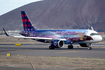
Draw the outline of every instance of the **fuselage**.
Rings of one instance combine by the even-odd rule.
[[[66,39],[65,45],[66,44],[68,44],[72,42],[74,43],[77,42],[81,42],[85,41],[93,43],[97,42],[102,41],[102,37],[98,34],[99,33],[93,30],[81,29],[67,29],[65,30],[29,30],[21,31],[20,34],[24,36],[31,37],[40,37],[51,38],[55,39],[53,38],[58,39]]]

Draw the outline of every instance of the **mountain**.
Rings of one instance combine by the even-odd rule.
[[[92,25],[94,29],[98,31],[105,31],[105,0],[43,0],[45,1],[34,2],[23,6],[9,12],[1,16],[0,17],[0,29],[1,31],[3,27],[7,29],[5,30],[21,30],[23,29],[23,25],[22,24],[20,11],[26,11],[27,14],[33,24],[33,26],[34,26],[38,29],[68,29],[87,29],[91,27]]]

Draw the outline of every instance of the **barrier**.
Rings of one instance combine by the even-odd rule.
[[[8,52],[7,56],[11,56],[10,52],[9,54]]]
[[[15,44],[15,46],[21,46],[21,44]]]

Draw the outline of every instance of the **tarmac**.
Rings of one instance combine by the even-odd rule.
[[[0,58],[3,60],[0,60],[1,64],[0,62],[0,70],[103,70],[105,66],[104,63],[105,63],[104,58],[105,60],[105,44],[93,44],[92,46],[92,50],[88,50],[87,48],[83,48],[78,45],[74,45],[74,49],[68,49],[66,44],[63,48],[57,48],[53,50],[51,50],[48,48],[50,44],[45,44],[41,43],[43,44],[36,43],[38,44],[23,44],[20,46],[15,46],[15,44],[0,44]],[[7,57],[6,58],[7,54],[11,54],[11,57]],[[26,58],[32,60],[30,60],[33,64],[30,63],[28,59],[27,61]],[[68,59],[67,62],[65,62],[69,57],[70,61]],[[97,62],[99,64],[94,64]],[[97,59],[98,61],[98,62],[96,61]],[[44,60],[45,58],[45,62]],[[83,63],[82,61],[83,59]],[[85,66],[83,66],[84,64]],[[52,57],[49,57],[50,56]],[[34,59],[35,58],[37,59]],[[47,59],[48,58],[50,59]],[[93,59],[90,59],[91,58]],[[85,64],[86,62],[86,65]]]
[[[68,49],[66,44],[63,48],[57,48],[53,50],[51,50],[48,48],[50,44],[23,44],[20,46],[15,46],[15,44],[0,44],[0,55],[7,55],[9,53],[12,55],[22,55],[37,56],[55,56],[60,57],[58,56],[67,57],[74,57],[89,58],[105,58],[105,44],[93,44],[92,46],[92,50],[88,50],[87,48],[83,48],[78,45],[74,45],[74,49]]]

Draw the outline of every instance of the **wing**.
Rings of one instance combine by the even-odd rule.
[[[13,36],[17,38],[22,38],[31,39],[35,39],[40,40],[38,39],[47,40],[59,40],[66,41],[66,39],[60,39],[52,38],[40,37],[31,37],[19,36]]]
[[[3,27],[3,30],[6,35],[6,36],[18,38],[31,39],[42,40],[40,39],[45,40],[59,40],[66,41],[66,39],[61,39],[53,38],[41,37],[28,37],[20,35],[21,36],[11,36],[7,33],[5,29]]]

